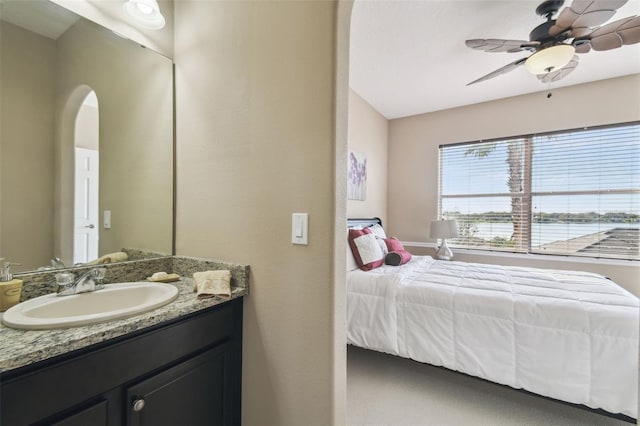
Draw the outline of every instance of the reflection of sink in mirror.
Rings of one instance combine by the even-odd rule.
[[[139,282],[140,283],[129,283],[109,284],[103,290],[69,296],[59,297],[55,294],[50,294],[28,300],[9,309],[3,314],[2,321],[5,326],[22,329],[43,329],[62,328],[86,325],[118,319],[143,313],[168,304],[178,296],[178,288],[172,284]]]

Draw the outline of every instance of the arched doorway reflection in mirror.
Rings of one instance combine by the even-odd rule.
[[[74,215],[73,264],[85,263],[98,257],[99,237],[99,115],[98,100],[95,92],[91,91],[85,98],[77,113],[75,120],[74,137],[75,170]]]

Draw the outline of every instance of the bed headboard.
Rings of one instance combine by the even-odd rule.
[[[371,218],[347,218],[347,228],[357,227],[366,228],[378,224],[382,227],[382,222],[380,218],[376,217]]]

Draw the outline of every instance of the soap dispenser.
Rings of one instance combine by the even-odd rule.
[[[4,260],[5,259],[0,258],[0,312],[3,312],[20,302],[21,291],[23,285],[23,281],[19,279],[13,279],[10,269],[11,267],[11,263]]]

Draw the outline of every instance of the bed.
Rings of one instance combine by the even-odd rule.
[[[446,368],[560,400],[637,418],[639,302],[637,298],[605,277],[586,272],[539,269],[435,260],[428,256],[412,256],[408,263],[398,266],[383,265],[366,272],[357,268],[347,272],[347,338],[349,344],[387,353]],[[367,227],[367,223],[360,220],[348,224]]]

